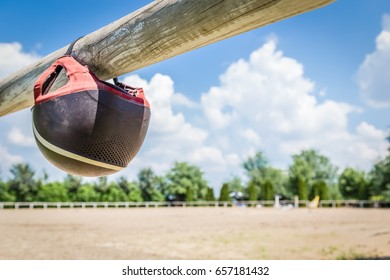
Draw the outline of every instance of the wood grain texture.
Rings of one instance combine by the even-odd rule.
[[[198,1],[188,0],[158,0],[80,39],[76,44],[73,50],[74,57],[83,64],[88,65],[100,79],[106,80],[144,67],[201,47],[274,22],[324,6],[335,0],[202,0]],[[33,105],[33,85],[38,76],[57,58],[65,53],[66,46],[16,73],[0,81],[0,116],[5,115],[29,107]],[[64,84],[65,79],[59,79],[57,87]]]

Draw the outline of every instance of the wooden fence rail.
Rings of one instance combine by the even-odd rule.
[[[201,47],[236,35],[299,14],[324,6],[335,0],[226,0],[201,0],[197,1],[189,0],[158,0],[84,37],[77,42],[74,48],[74,57],[83,64],[87,65],[100,79],[107,80]],[[58,50],[16,73],[0,80],[0,116],[33,106],[33,85],[39,75],[57,58],[65,53],[66,46]],[[58,79],[57,87],[63,85],[66,80],[64,76]],[[70,41],[76,39],[70,37]]]

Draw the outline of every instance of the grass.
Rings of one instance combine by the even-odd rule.
[[[380,258],[377,252],[375,251],[369,252],[365,252],[357,251],[353,249],[350,249],[350,250],[346,252],[343,252],[335,257],[338,260],[361,260],[378,259]]]

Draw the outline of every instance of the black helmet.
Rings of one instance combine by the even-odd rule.
[[[71,174],[85,176],[105,176],[116,172],[126,167],[130,161],[134,158],[141,147],[147,132],[151,113],[149,104],[144,95],[143,89],[127,86],[114,79],[115,85],[99,80],[87,67],[80,64],[71,55],[66,55],[57,59],[37,80],[34,87],[34,96],[35,104],[32,109],[33,118],[33,132],[39,148],[46,158],[57,167]],[[68,84],[50,93],[48,92],[62,68],[66,71],[68,78]]]

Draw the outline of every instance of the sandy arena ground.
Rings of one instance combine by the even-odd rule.
[[[346,259],[373,258],[390,259],[390,210],[380,209],[299,209],[287,210],[244,208],[133,208],[129,209],[40,209],[0,210],[0,259]]]

